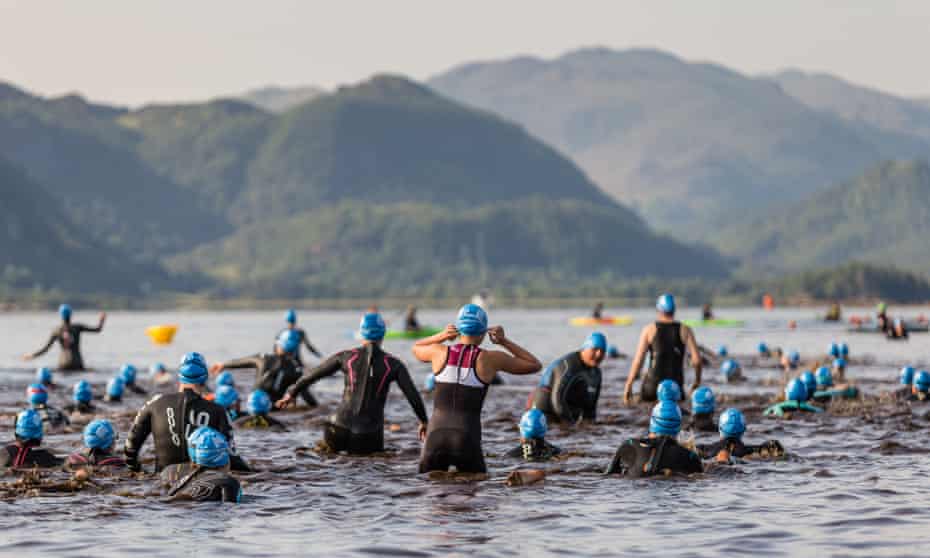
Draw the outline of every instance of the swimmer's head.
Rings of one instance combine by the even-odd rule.
[[[681,400],[682,396],[681,390],[679,384],[669,378],[660,383],[657,389],[657,397],[659,401],[668,401],[677,402]]]
[[[359,334],[363,340],[371,342],[378,342],[382,341],[386,334],[386,326],[384,321],[380,314],[376,313],[367,313],[360,319]]]
[[[540,439],[544,438],[548,428],[547,420],[544,413],[538,409],[534,407],[523,414],[519,423],[521,438],[525,440],[534,439]]]
[[[92,449],[108,450],[112,448],[117,438],[117,434],[115,429],[110,421],[103,419],[96,419],[88,424],[83,431],[83,438],[85,447]]]
[[[53,380],[53,373],[51,369],[47,367],[42,367],[37,369],[36,374],[36,382],[44,385],[48,385],[52,384]]]
[[[670,294],[663,294],[658,297],[656,304],[656,310],[663,315],[670,317],[674,316],[676,309],[676,304],[674,296]]]
[[[709,387],[703,386],[696,389],[692,395],[692,412],[696,414],[709,414],[714,412],[715,408],[715,395]]]
[[[724,381],[729,382],[735,380],[740,377],[741,368],[738,362],[733,359],[728,359],[721,364],[720,371]]]
[[[237,392],[234,387],[227,385],[219,385],[215,393],[214,401],[219,405],[227,409],[234,405],[238,401],[239,397]]]
[[[229,463],[229,447],[228,442],[222,433],[208,426],[200,426],[188,437],[188,454],[192,462],[203,467],[212,468],[223,467]]]
[[[73,390],[73,400],[78,403],[89,403],[92,399],[92,389],[90,383],[85,380],[81,380],[74,385]]]
[[[785,389],[785,398],[789,401],[795,401],[799,403],[807,401],[809,397],[807,388],[803,381],[799,378],[795,378],[790,380]]]
[[[38,412],[32,409],[26,409],[17,415],[15,421],[14,433],[16,438],[22,441],[41,440],[44,434],[42,419]]]
[[[137,372],[136,366],[127,363],[122,366],[120,370],[120,375],[125,385],[132,385],[135,383]]]
[[[233,374],[228,371],[224,371],[218,375],[215,382],[217,387],[224,386],[235,387],[235,383]]]
[[[806,388],[809,394],[813,394],[816,391],[818,384],[816,377],[812,371],[808,370],[802,373],[800,377]]]
[[[106,394],[111,399],[120,399],[123,395],[125,383],[123,379],[119,376],[115,376],[109,380],[106,386]]]
[[[677,436],[681,427],[681,412],[677,404],[672,401],[664,400],[666,401],[659,401],[654,407],[651,414],[649,430],[651,434],[670,436]]]
[[[178,369],[178,380],[180,384],[199,385],[205,384],[209,375],[207,365],[205,359],[202,354],[195,352],[191,352],[184,355]]]
[[[66,322],[70,321],[72,315],[72,311],[71,307],[67,304],[61,304],[59,308],[59,314],[61,319]]]
[[[282,331],[276,340],[276,352],[291,354],[296,354],[299,348],[301,339],[300,335],[296,330],[287,329]]]
[[[475,304],[465,304],[459,311],[457,315],[455,324],[456,328],[461,335],[476,337],[483,335],[487,332],[488,326],[488,317],[486,312],[479,306]]]
[[[592,332],[585,340],[580,350],[581,357],[585,364],[590,367],[596,367],[603,361],[606,355],[608,346],[606,337],[603,333],[597,332]]]
[[[825,366],[823,366],[817,369],[816,375],[817,385],[821,387],[832,387],[833,383],[832,374],[829,368]]]
[[[910,386],[913,384],[915,373],[916,372],[914,368],[910,366],[905,366],[900,370],[899,380],[901,385]]]
[[[718,420],[718,429],[720,434],[725,438],[733,438],[740,439],[745,432],[746,428],[745,418],[741,412],[733,407],[724,411],[720,416]]]
[[[271,403],[269,395],[264,390],[254,390],[249,396],[247,403],[247,409],[250,414],[255,415],[265,415],[269,413],[271,409]]]

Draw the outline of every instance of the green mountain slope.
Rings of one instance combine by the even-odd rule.
[[[248,91],[236,97],[241,100],[267,111],[277,113],[285,111],[314,99],[326,92],[320,88],[311,86],[293,87],[266,86]]]

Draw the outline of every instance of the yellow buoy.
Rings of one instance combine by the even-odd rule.
[[[174,336],[178,329],[178,325],[158,325],[149,327],[145,331],[154,344],[159,345],[166,345],[172,343]]]

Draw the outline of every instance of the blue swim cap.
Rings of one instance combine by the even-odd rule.
[[[66,321],[70,320],[72,314],[72,310],[70,306],[66,304],[62,304],[59,308],[59,314],[62,320]]]
[[[178,371],[178,379],[180,383],[199,385],[205,384],[209,376],[206,362],[204,358],[200,353],[194,352],[186,353],[182,359]]]
[[[51,369],[47,367],[42,367],[36,370],[36,381],[41,384],[51,384],[53,380],[53,374]]]
[[[717,351],[717,355],[721,357],[727,357],[728,355],[728,350],[726,346],[725,345],[721,345],[718,349]]]
[[[436,385],[436,379],[435,374],[430,373],[426,377],[424,381],[424,388],[426,392],[431,392],[435,389]]]
[[[734,408],[729,408],[720,415],[718,422],[718,429],[720,434],[726,438],[735,438],[740,439],[745,432],[746,428],[745,418],[739,410]]]
[[[116,432],[110,421],[102,419],[96,419],[89,423],[85,428],[83,432],[84,443],[87,448],[105,450],[112,447],[116,438]]]
[[[238,394],[234,387],[227,385],[219,385],[215,393],[215,397],[214,401],[219,405],[225,408],[228,408],[234,404],[239,398]]]
[[[363,340],[374,342],[381,341],[385,337],[386,331],[386,326],[384,321],[380,314],[376,313],[367,313],[360,319],[359,332]]]
[[[43,437],[43,424],[42,419],[38,412],[32,409],[27,409],[17,414],[15,425],[15,435],[22,440],[41,440]]]
[[[715,397],[710,387],[703,386],[696,389],[692,395],[692,412],[698,414],[704,414],[713,413],[715,409]]]
[[[263,415],[268,413],[271,408],[271,401],[269,396],[264,390],[254,390],[249,396],[247,403],[248,412],[253,415]]]
[[[41,405],[47,403],[48,397],[48,393],[44,385],[40,383],[28,385],[26,392],[26,396],[28,403],[32,406]]]
[[[297,352],[299,348],[301,339],[300,334],[294,330],[287,329],[281,332],[276,341],[276,343],[284,352],[293,354]]]
[[[519,423],[520,432],[523,439],[539,439],[544,438],[548,427],[546,418],[543,412],[536,408],[532,408],[523,414]]]
[[[911,366],[907,366],[902,368],[900,372],[900,384],[909,386],[913,384],[914,377],[915,373],[915,369]]]
[[[800,353],[797,351],[791,351],[788,356],[789,363],[790,363],[795,366],[799,364],[801,359]]]
[[[839,347],[840,356],[844,357],[848,357],[850,351],[849,347],[847,343],[841,343]]]
[[[660,313],[671,315],[675,313],[676,309],[676,305],[674,296],[670,294],[663,294],[657,298],[656,308]]]
[[[831,372],[828,367],[823,366],[818,369],[816,373],[816,377],[817,385],[820,386],[829,387],[833,385],[833,381]]]
[[[656,404],[652,410],[650,422],[650,432],[659,435],[676,436],[680,430],[682,417],[678,405],[674,402],[665,400]]]
[[[603,333],[597,332],[593,332],[587,337],[582,346],[582,350],[589,349],[595,349],[607,352],[607,338]]]
[[[816,378],[813,372],[809,370],[802,372],[800,377],[806,388],[809,394],[813,394],[817,389],[818,383]]]
[[[215,382],[217,387],[224,386],[235,387],[235,383],[233,374],[228,371],[224,371],[218,375]]]
[[[85,380],[81,380],[74,385],[73,390],[73,398],[75,402],[82,403],[89,403],[92,398],[92,389],[90,384]]]
[[[832,343],[831,343],[828,349],[828,354],[833,357],[836,358],[840,356],[840,349],[838,344],[834,342]]]
[[[925,370],[921,370],[915,374],[914,381],[914,385],[920,392],[925,393],[930,391],[930,372]]]
[[[766,354],[770,352],[768,347],[766,343],[762,342],[760,342],[758,346],[758,350],[759,354]]]
[[[208,426],[200,426],[188,437],[188,454],[192,462],[198,465],[210,468],[224,467],[229,461],[229,445],[225,437],[218,431]]]
[[[608,346],[607,353],[611,358],[616,358],[620,356],[620,352],[618,347],[612,344]]]
[[[288,309],[285,315],[285,319],[287,323],[292,324],[296,324],[297,318],[296,311],[293,309]]]
[[[485,334],[488,328],[488,317],[484,309],[477,305],[473,304],[466,304],[459,310],[456,320],[456,328],[460,334],[468,336],[477,336]]]
[[[847,364],[845,359],[843,358],[836,358],[833,363],[833,367],[839,369],[845,369]]]
[[[117,376],[110,379],[106,385],[107,395],[111,398],[118,398],[122,397],[124,390],[124,380],[120,377]]]
[[[136,378],[137,372],[136,367],[131,364],[124,364],[120,371],[120,376],[123,381],[124,385],[130,385],[134,384]]]
[[[657,397],[659,401],[668,401],[677,402],[681,400],[682,396],[680,387],[674,380],[666,379],[660,383],[657,389]]]
[[[790,380],[785,389],[785,394],[786,400],[790,401],[803,402],[809,400],[809,394],[806,386],[800,378],[795,378]]]
[[[732,359],[728,359],[721,364],[720,371],[725,380],[728,381],[735,378],[739,373],[741,369],[740,365],[736,360]]]

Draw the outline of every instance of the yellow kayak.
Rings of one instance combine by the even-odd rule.
[[[145,331],[154,344],[159,345],[166,345],[171,343],[179,327],[176,325],[159,325],[148,327]]]
[[[633,318],[630,316],[605,316],[601,318],[595,318],[588,316],[586,317],[575,317],[570,320],[570,325],[578,327],[587,327],[603,325],[626,326],[633,324]]]

